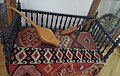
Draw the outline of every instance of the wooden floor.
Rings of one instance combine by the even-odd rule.
[[[5,57],[3,53],[3,46],[0,42],[0,76],[9,76],[6,69],[5,62]]]
[[[6,69],[5,62],[4,54],[3,53],[3,49],[2,51],[3,47],[3,46],[0,42],[0,76],[8,76]],[[118,47],[114,50],[116,50],[120,51],[120,47]],[[66,75],[69,76],[79,76],[77,75]],[[84,75],[83,74],[83,76],[84,76]]]

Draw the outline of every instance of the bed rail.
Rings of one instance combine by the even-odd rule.
[[[92,22],[91,22],[90,26],[85,28],[84,31],[88,32],[92,35],[93,39],[97,46],[97,49],[101,51],[102,55],[104,52],[105,56],[105,61],[107,59],[109,55],[113,52],[113,49],[117,47],[120,42],[119,41],[120,39],[119,39],[115,42],[111,36],[110,35],[99,22],[99,20],[97,20]],[[111,50],[112,48],[112,52]],[[106,53],[107,52],[109,53]]]
[[[84,22],[85,20],[92,19],[92,17],[81,16],[75,15],[64,14],[58,13],[49,12],[41,11],[32,10],[24,9],[19,10],[26,15],[28,17],[34,22],[39,25],[43,27],[49,28],[54,30],[59,29],[65,29],[70,27],[71,26],[76,26]],[[32,25],[28,23],[25,19],[22,18],[22,22],[21,22],[23,26],[32,26]]]
[[[1,34],[3,45],[4,43],[4,48],[3,49],[6,56],[6,59],[9,60],[9,58],[13,51],[13,47],[16,40],[17,36],[20,26],[20,15],[16,14],[13,21],[11,23],[9,27],[9,29],[4,32],[2,32],[2,36]]]
[[[101,57],[103,54],[103,53],[107,51],[107,53],[103,56],[105,57],[104,60],[105,61],[113,51],[118,45],[120,42],[120,38],[116,41],[117,42],[113,41],[111,37],[108,33],[102,26],[103,25],[100,25],[98,21],[93,21],[93,23],[92,21],[90,25],[87,29],[87,27],[82,28],[84,26],[79,27],[83,29],[81,29],[81,31],[85,31],[91,34],[94,40],[97,45],[98,48],[96,49],[100,50],[100,52],[102,53]],[[21,21],[20,23],[21,19],[21,15],[20,17],[17,13],[15,17],[15,18],[12,23],[10,28],[6,33],[5,32],[3,36],[4,36],[3,40],[4,42],[4,46],[5,44],[4,50],[10,50],[6,53],[9,55],[6,56],[10,56],[9,54],[12,54],[13,50],[12,50],[17,36],[19,28],[21,27]],[[108,49],[107,47],[109,46],[110,48]],[[62,13],[61,15],[63,15]],[[88,17],[87,19],[89,19]],[[111,47],[110,45],[111,43]]]
[[[120,38],[119,38],[114,42],[113,46],[112,46],[104,57],[104,61],[106,61],[111,54],[112,54],[114,50],[120,43]]]
[[[28,17],[34,22],[39,25],[43,27],[49,28],[54,30],[59,29],[63,29],[67,28],[71,26],[75,26],[79,25],[87,20],[92,19],[91,17],[80,16],[74,15],[64,14],[48,12],[42,11],[38,11],[26,9],[21,9],[20,3],[18,3],[19,5],[18,4],[18,9]],[[95,21],[91,22],[91,23],[89,27],[81,26],[76,30],[81,31],[85,31],[91,34],[95,42],[96,43],[98,48],[97,49],[102,53],[101,55],[102,57],[103,53],[107,51],[107,52],[104,56],[104,61],[106,61],[106,60],[113,51],[118,45],[120,42],[120,37],[116,42],[112,40],[112,38],[109,34],[102,26],[98,21]],[[8,56],[10,56],[11,55],[13,51],[13,47],[18,33],[18,31],[21,26],[21,25],[26,27],[29,26],[31,27],[32,25],[25,20],[20,16],[17,13],[11,25],[9,30],[5,33],[4,32],[3,41],[5,46],[4,47],[4,51],[7,51]],[[109,46],[111,48],[106,48]],[[8,58],[9,60],[9,57]]]

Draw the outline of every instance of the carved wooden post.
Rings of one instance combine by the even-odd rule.
[[[94,17],[96,13],[96,11],[99,5],[101,0],[93,0],[93,2],[91,6],[90,10],[88,14],[88,16]]]
[[[102,0],[93,0],[93,2],[89,11],[88,15],[86,16],[92,17],[96,17],[96,11],[101,1]],[[87,24],[84,28],[88,28],[90,25],[91,24]],[[84,30],[84,29],[83,28],[83,30]]]
[[[10,24],[15,14],[15,12],[10,9],[7,9],[7,14],[8,24]],[[16,0],[5,0],[5,4],[6,3],[16,8]]]

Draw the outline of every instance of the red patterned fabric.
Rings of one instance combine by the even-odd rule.
[[[11,62],[9,63],[16,64],[29,64],[44,63],[60,63],[65,62],[63,63],[76,62],[76,63],[83,62],[102,62],[103,58],[102,56],[101,58],[101,52],[100,54],[99,50],[89,50],[83,49],[73,48],[75,49],[67,48],[56,48],[58,49],[54,48],[27,48],[19,47],[16,45],[15,44],[13,51],[14,49],[14,53],[11,56],[9,61]]]
[[[91,63],[54,63],[50,64],[41,64],[27,65],[13,64],[9,64],[10,74],[10,76],[64,76],[69,73],[70,74],[79,74],[79,75],[81,74],[93,76],[98,76],[99,73],[103,65],[102,63],[97,64]]]
[[[99,51],[97,50],[92,50],[78,49],[76,48],[72,49],[68,48],[64,49],[56,48],[58,49],[54,48],[50,49],[51,48],[28,48],[18,47],[16,44],[14,47],[14,52],[11,56],[9,62],[9,70],[10,76],[64,76],[69,73],[70,74],[83,74],[93,76],[98,76],[99,72],[103,65],[102,61],[102,57],[100,57],[101,55]]]
[[[57,48],[80,48],[92,49],[96,49],[96,46],[91,35],[90,34],[86,32],[82,32],[74,31],[73,33],[66,35],[61,35],[59,30],[54,32],[56,36],[56,37],[60,42],[60,43],[57,47]],[[56,48],[55,46],[53,46],[49,44],[42,43],[42,41],[40,40],[38,35],[34,28],[27,28],[19,32],[19,42],[18,46],[20,43],[20,46],[25,47],[30,47],[37,48],[35,47],[43,48],[47,48],[45,47],[50,48]]]
[[[39,38],[37,33],[34,28],[27,28],[19,32],[19,42],[16,46],[16,43],[14,47],[14,52],[11,56],[9,62],[9,70],[10,76],[66,76],[66,74],[74,74],[81,75],[81,74],[93,76],[98,76],[99,73],[103,65],[102,60],[101,53],[97,50],[90,50],[91,49],[96,49],[96,46],[90,34],[89,34],[85,32],[78,33],[80,32],[76,31],[68,35],[61,35],[59,30],[54,32],[58,40],[60,40],[60,45],[59,43],[58,48],[55,48],[54,46],[47,44],[41,42]],[[17,45],[24,46],[22,47],[18,47]],[[88,49],[88,50],[82,49],[79,48],[84,48]],[[33,48],[28,48],[28,47],[32,47]],[[45,47],[50,47],[48,48]],[[64,49],[65,48],[67,49]]]
[[[77,40],[79,43],[87,49],[96,49],[97,46],[96,45],[94,42],[92,37],[89,33],[85,32],[81,32]]]
[[[22,31],[18,33],[19,38],[19,42],[22,47],[31,47],[35,48],[40,46],[42,42],[41,41],[37,33],[34,28],[27,28]]]

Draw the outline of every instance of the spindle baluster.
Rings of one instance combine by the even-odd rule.
[[[110,42],[110,40],[109,40],[102,51],[102,54],[108,46]]]
[[[31,19],[33,22],[33,13],[31,11]],[[32,23],[31,26],[32,27],[33,27]]]
[[[44,14],[42,12],[41,23],[41,27],[43,27],[43,18]]]
[[[93,38],[95,41],[95,39],[98,35],[100,31],[100,30],[99,26],[98,29],[95,31],[97,31],[94,36]]]
[[[75,26],[76,18],[75,18],[73,22],[72,26]]]
[[[67,20],[68,20],[68,16],[67,18],[66,16],[64,24],[63,29],[65,29]]]
[[[62,15],[60,22],[59,29],[61,29],[61,25],[62,27],[61,23],[62,24],[63,17]]]
[[[36,23],[38,26],[38,13],[36,13]]]
[[[71,16],[68,24],[68,27],[66,28],[69,28],[71,23],[72,18]]]
[[[28,25],[28,23],[26,19],[25,23],[26,21],[26,28]],[[25,16],[27,17],[27,12],[25,12]]]
[[[101,33],[102,35],[102,30],[100,30],[100,33],[96,36],[94,40],[95,40],[95,44],[100,38]]]
[[[80,17],[77,23],[78,26],[79,24],[81,19]]]
[[[52,15],[51,22],[50,28],[52,28],[53,24],[54,15]]]
[[[92,37],[94,37],[94,35],[98,27],[98,24],[97,26],[95,25],[96,26],[92,34]]]
[[[47,16],[46,23],[46,27],[47,29],[48,25],[49,14]]]
[[[107,37],[104,37],[106,38],[102,41],[100,46],[98,50],[100,50],[103,46],[105,42],[107,39]]]
[[[101,42],[104,37],[104,36],[103,34],[99,41],[97,45],[98,46],[99,46]]]
[[[55,23],[55,31],[57,29],[58,17],[60,16],[57,16]]]

